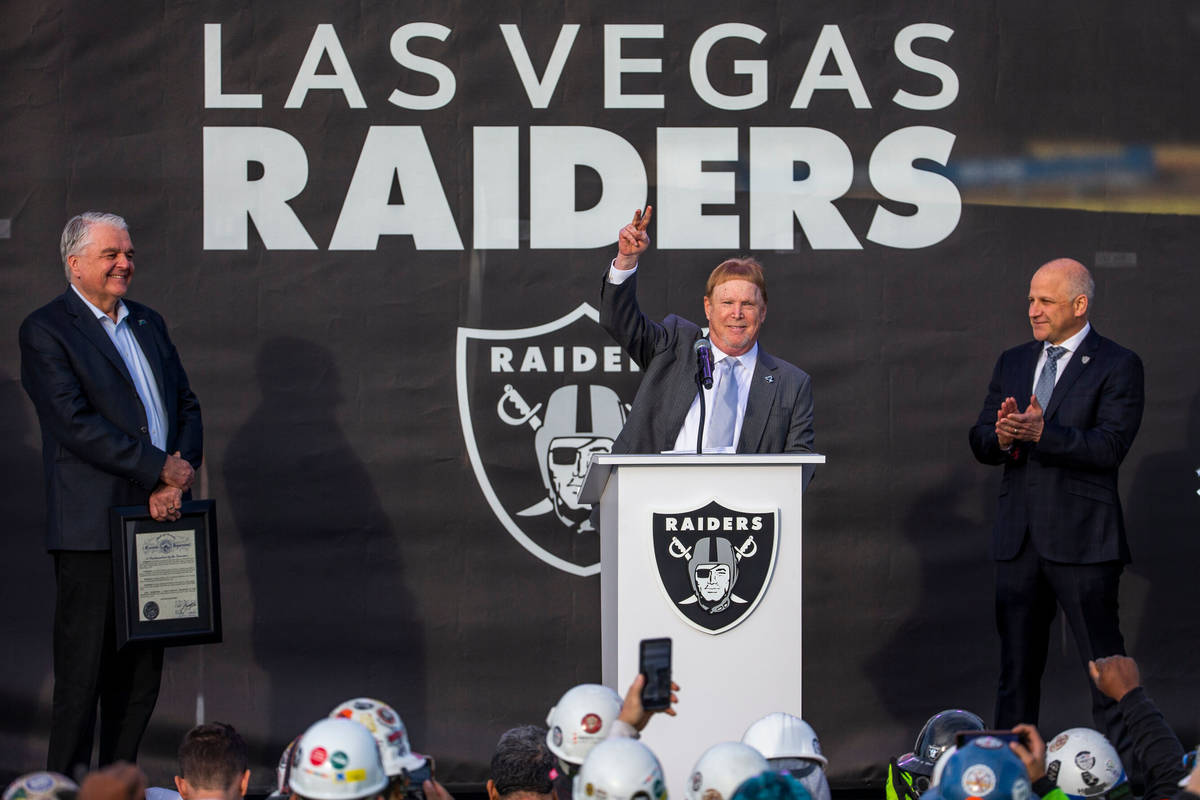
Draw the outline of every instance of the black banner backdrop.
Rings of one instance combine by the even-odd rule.
[[[596,543],[572,496],[576,464],[608,440],[639,376],[593,324],[598,284],[620,226],[647,199],[657,207],[639,287],[647,310],[700,317],[702,278],[726,254],[753,251],[768,264],[771,302],[763,343],[814,376],[818,449],[828,455],[806,502],[804,715],[820,733],[835,784],[868,781],[936,709],[959,705],[989,716],[996,671],[987,539],[998,473],[973,463],[966,441],[996,355],[1029,335],[1023,307],[1029,274],[1048,258],[1070,254],[1096,267],[1095,327],[1140,353],[1146,364],[1147,414],[1121,481],[1135,560],[1122,585],[1122,625],[1149,687],[1187,743],[1200,739],[1196,701],[1200,395],[1195,363],[1200,157],[1195,54],[1200,21],[1190,4],[1064,3],[318,3],[282,5],[241,3],[4,4],[0,41],[5,87],[0,96],[0,295],[11,336],[0,339],[7,541],[0,769],[21,772],[42,764],[49,718],[53,576],[42,546],[37,421],[19,385],[18,320],[63,289],[56,248],[64,219],[89,207],[128,217],[140,266],[132,296],[163,311],[204,408],[207,434],[203,493],[219,500],[226,642],[170,651],[159,707],[142,752],[153,781],[165,782],[180,735],[200,717],[234,722],[255,748],[254,787],[267,788],[279,750],[309,723],[352,695],[377,696],[401,711],[417,750],[436,754],[443,779],[481,781],[497,735],[514,724],[538,722],[566,687],[600,678]],[[1042,723],[1046,732],[1089,721],[1084,683],[1066,640],[1051,659]],[[684,687],[680,720],[688,703],[709,701],[702,687]]]

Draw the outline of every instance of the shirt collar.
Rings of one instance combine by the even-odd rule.
[[[113,321],[108,315],[96,306],[83,295],[73,283],[69,286],[76,294],[92,311],[100,322]],[[117,315],[116,325],[120,325],[129,314],[128,308],[119,298],[116,305]]]
[[[1091,329],[1090,322],[1087,322],[1081,330],[1064,341],[1058,346],[1063,347],[1070,353],[1076,352],[1083,340],[1087,336]],[[1043,352],[1047,347],[1051,346],[1049,342],[1044,342]]]
[[[710,343],[714,356],[714,366],[727,358],[734,358],[740,362],[743,367],[749,366],[756,363],[758,347],[757,340],[750,350],[740,356],[730,356],[721,350],[710,339]]]

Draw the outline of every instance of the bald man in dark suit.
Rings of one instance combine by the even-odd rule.
[[[994,722],[998,729],[1038,721],[1040,682],[1046,661],[1050,625],[1059,604],[1075,638],[1082,666],[1080,680],[1088,680],[1087,665],[1091,659],[1124,653],[1117,606],[1120,574],[1130,559],[1118,490],[1118,470],[1140,426],[1144,405],[1143,366],[1137,354],[1099,335],[1088,322],[1095,285],[1088,270],[1076,260],[1058,259],[1043,265],[1031,278],[1028,315],[1035,340],[1004,352],[997,361],[982,411],[968,436],[974,454],[981,463],[1004,466],[992,541],[992,555],[996,563],[996,619],[1001,641],[1001,671]],[[1129,749],[1117,705],[1088,683],[1092,691],[1095,723],[1122,750]]]

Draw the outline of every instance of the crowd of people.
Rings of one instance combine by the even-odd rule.
[[[1117,704],[1134,746],[1128,766],[1102,733],[1088,728],[1071,728],[1045,740],[1034,725],[1020,724],[1009,731],[987,730],[980,716],[958,708],[938,712],[921,728],[912,751],[890,760],[885,790],[886,800],[1034,800],[1121,800],[1138,797],[1148,800],[1200,800],[1200,770],[1142,686],[1136,661],[1123,655],[1094,660],[1089,667],[1094,686]],[[676,714],[677,694],[664,712],[648,712],[641,702],[643,678],[639,675],[623,698],[610,688],[593,684],[574,686],[550,709],[545,726],[523,725],[504,732],[496,745],[486,785],[488,800],[667,800],[667,780],[658,758],[639,738],[655,713]],[[454,800],[435,778],[433,758],[413,751],[401,715],[385,702],[360,696],[339,705],[286,746],[278,764],[276,790],[268,800]],[[800,717],[776,711],[751,724],[739,741],[719,741],[700,754],[685,782],[686,800],[831,800],[825,758],[815,730]],[[2,800],[237,800],[245,796],[250,778],[246,743],[232,725],[217,722],[198,725],[183,737],[173,789],[149,786],[139,767],[122,761],[90,773],[79,784],[58,772],[36,772],[21,776],[6,789]]]

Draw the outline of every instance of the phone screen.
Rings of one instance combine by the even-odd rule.
[[[650,711],[664,710],[670,707],[670,700],[672,676],[672,640],[669,638],[641,639],[639,650],[639,671],[646,678],[642,693],[643,708]]]

